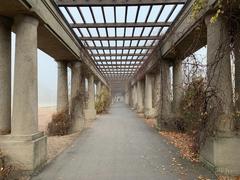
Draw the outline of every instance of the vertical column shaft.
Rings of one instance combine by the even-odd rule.
[[[235,65],[235,100],[236,100],[235,104],[236,110],[240,112],[240,37],[237,33],[236,35],[236,39],[234,43],[234,49]]]
[[[98,81],[97,86],[97,95],[99,96],[101,93],[102,86],[101,81]]]
[[[137,94],[137,84],[135,84],[134,87],[134,109],[137,109],[137,104],[138,100],[137,97],[138,99]]]
[[[161,91],[160,89],[161,94],[160,109],[160,119],[166,120],[169,116],[171,112],[171,103],[170,98],[171,94],[171,90],[170,85],[171,87],[170,80],[170,67],[168,61],[164,59],[161,59],[160,69],[161,87]]]
[[[16,45],[15,73],[14,76],[14,86],[13,107],[12,130],[12,134],[17,135],[32,135],[38,131],[38,99],[37,76],[37,36],[38,20],[33,17],[23,15],[19,15],[15,17]]]
[[[95,109],[95,102],[94,87],[94,76],[92,75],[90,75],[88,79],[88,109]]]
[[[83,95],[81,91],[82,86],[81,81],[82,83],[81,68],[81,62],[74,62],[72,65],[72,69],[71,88],[71,116],[73,124],[72,127],[72,132],[81,130],[84,126],[83,107]]]
[[[68,111],[69,106],[68,97],[68,85],[67,68],[67,63],[58,61],[58,74],[57,91],[57,111],[59,112],[64,111]]]
[[[173,67],[173,109],[174,113],[178,113],[179,112],[180,102],[181,104],[181,99],[183,95],[183,77],[182,62],[178,60],[175,60]]]
[[[0,134],[5,134],[9,132],[10,132],[11,126],[11,28],[12,22],[8,19],[4,17],[0,17]]]
[[[230,50],[230,39],[228,33],[228,26],[227,20],[220,16],[218,18],[216,23],[210,23],[210,19],[213,15],[208,15],[205,20],[207,27],[207,74],[209,89],[215,92],[215,96],[210,98],[208,110],[210,118],[215,122],[216,128],[218,132],[229,132],[233,130],[233,119],[232,115],[233,111],[233,103],[232,84],[231,73]]]
[[[143,112],[144,107],[143,106],[143,86],[141,81],[138,81],[137,84],[137,110],[139,113]]]
[[[152,101],[152,75],[148,74],[146,74],[145,79],[145,109],[147,110],[152,109],[153,106]]]

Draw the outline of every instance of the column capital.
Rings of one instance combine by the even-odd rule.
[[[39,22],[39,20],[35,17],[28,15],[23,14],[19,14],[15,16],[14,19],[14,23],[28,23],[33,25],[38,26]]]

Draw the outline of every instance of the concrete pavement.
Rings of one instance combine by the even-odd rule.
[[[160,180],[193,180],[201,176],[211,179],[216,179],[215,176],[200,164],[193,164],[186,160],[181,159],[177,150],[171,145],[167,144],[165,139],[158,134],[155,130],[147,126],[141,118],[140,118],[125,105],[121,103],[117,103],[113,105],[109,114],[103,115],[93,123],[93,127],[84,131],[79,138],[75,141],[73,145],[66,150],[50,164],[44,168],[40,174],[32,178],[34,180]],[[173,163],[173,158],[177,162]]]

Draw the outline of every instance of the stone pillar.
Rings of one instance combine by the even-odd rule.
[[[178,116],[180,112],[179,113],[179,109],[182,97],[183,97],[183,75],[182,62],[179,60],[175,60],[173,67],[173,112]]]
[[[92,75],[89,75],[88,80],[88,93],[87,108],[84,112],[85,112],[85,116],[86,120],[92,120],[96,119],[95,101],[94,85],[94,75],[90,74]]]
[[[38,132],[38,98],[37,75],[37,36],[38,20],[33,17],[25,15],[19,15],[15,17],[15,21],[14,25],[16,34],[16,56],[15,63],[14,86],[13,105],[13,109],[11,131],[11,137],[6,136],[1,139],[0,145],[2,150],[7,153],[8,157],[14,162],[21,164],[21,168],[25,170],[33,170],[38,167],[45,163],[47,156],[47,148],[46,150],[47,142],[46,137],[42,132]]]
[[[158,72],[160,71],[156,72],[154,82],[153,97],[153,107],[156,111],[156,117],[159,113],[160,97],[161,93],[160,95],[161,91],[160,92],[161,85],[160,87],[161,81],[160,76],[160,72]]]
[[[232,115],[233,111],[233,102],[232,83],[231,72],[230,49],[230,38],[228,34],[228,26],[226,21],[223,17],[219,17],[217,23],[209,23],[211,16],[206,17],[207,33],[207,46],[208,44],[207,51],[207,76],[209,83],[209,89],[217,92],[215,98],[211,98],[209,110],[209,114],[214,120],[218,132],[223,133],[227,133],[232,131],[234,126],[233,125],[233,119]]]
[[[134,94],[133,92],[134,98],[134,109],[137,109],[137,84],[135,84],[134,87]]]
[[[231,74],[230,51],[230,39],[229,35],[230,27],[228,23],[227,24],[228,19],[220,15],[215,23],[210,23],[210,18],[215,14],[211,14],[206,17],[205,21],[207,28],[207,68],[208,90],[214,92],[214,96],[210,97],[207,111],[208,109],[209,120],[215,123],[213,137],[208,137],[205,143],[201,148],[200,155],[201,160],[215,169],[217,174],[222,174],[233,175],[237,176],[240,175],[240,158],[239,154],[240,144],[240,140],[239,136],[235,136],[233,132],[233,106],[232,83]]]
[[[145,77],[145,91],[144,112],[146,118],[153,118],[155,115],[155,110],[153,109],[152,92],[153,92],[152,87],[153,76],[150,74],[146,74]]]
[[[73,63],[72,64],[72,69],[71,88],[71,111],[72,127],[72,132],[74,132],[82,130],[84,127],[84,123],[83,106],[84,102],[82,89],[81,88],[82,84],[81,83],[82,81],[81,62],[75,62]]]
[[[97,84],[97,96],[100,96],[102,88],[102,84],[101,81],[98,81]]]
[[[166,127],[169,122],[170,124],[169,120],[171,113],[171,103],[170,99],[171,93],[170,74],[170,68],[169,61],[164,59],[161,59],[160,62],[160,101],[158,113],[158,124],[159,128],[166,128],[162,126],[165,125]]]
[[[57,91],[57,112],[66,111],[68,112],[69,107],[68,96],[68,85],[67,68],[67,63],[65,62],[59,61],[58,64],[58,68]]]
[[[11,127],[11,28],[12,22],[8,19],[4,17],[0,17],[0,134],[6,134],[10,133]]]
[[[20,15],[15,18],[16,42],[16,53],[15,66],[14,83],[13,106],[12,132],[13,135],[30,135],[34,134],[38,132],[38,98],[37,75],[37,34],[38,20],[32,17]]]
[[[240,37],[239,33],[236,33],[235,37],[234,40],[235,38],[234,45],[234,50],[235,66],[235,108],[238,113],[240,113]],[[235,125],[239,130],[240,126],[240,121],[238,120],[234,122],[236,123]]]
[[[143,85],[141,81],[139,80],[137,83],[137,112],[140,113],[144,112],[143,97]]]

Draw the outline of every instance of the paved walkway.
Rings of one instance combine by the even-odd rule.
[[[113,105],[109,114],[103,115],[93,123],[93,127],[84,131],[74,144],[65,151],[55,160],[43,169],[41,173],[33,178],[35,180],[181,180],[195,180],[201,175],[210,179],[215,179],[215,177],[207,170],[199,164],[193,164],[186,160],[180,158],[177,150],[171,145],[167,144],[164,138],[159,135],[156,131],[145,124],[144,121],[122,103],[118,103]]]

